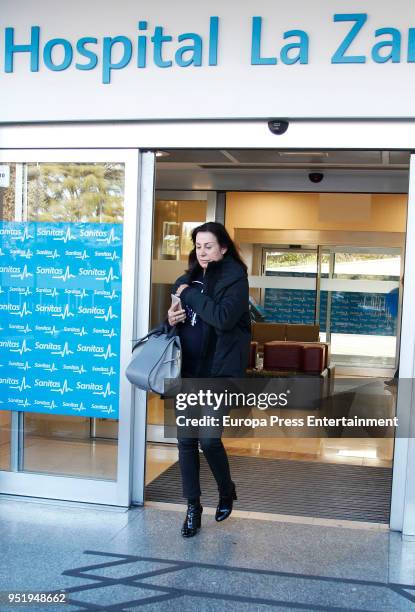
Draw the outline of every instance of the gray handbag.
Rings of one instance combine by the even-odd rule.
[[[180,339],[177,333],[176,327],[168,328],[167,324],[163,324],[157,328],[153,329],[145,336],[137,341],[133,348],[132,358],[125,372],[127,379],[134,385],[141,389],[148,391],[152,391],[159,394],[164,394],[166,380],[179,382],[181,374],[181,346]]]

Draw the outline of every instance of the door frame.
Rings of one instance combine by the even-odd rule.
[[[138,222],[137,187],[139,179],[139,150],[89,149],[28,149],[14,150],[2,149],[0,153],[0,163],[59,162],[119,162],[125,164],[125,174],[123,240],[121,322],[119,419],[117,457],[117,481],[71,476],[67,476],[19,471],[0,471],[0,490],[1,494],[35,497],[128,507],[130,503],[132,478],[130,457],[132,449],[131,432],[133,427],[134,401],[131,386],[123,374],[130,358],[134,326],[134,314],[136,306],[134,287],[137,275],[136,250],[136,236],[138,232]],[[22,436],[11,430],[11,444],[14,454],[18,453],[19,439],[22,444]],[[11,469],[17,469],[16,456],[11,461]],[[41,128],[38,135],[38,142],[42,142]],[[17,413],[12,420],[16,423],[22,419],[16,419]]]
[[[283,136],[276,136],[269,131],[266,121],[245,119],[236,121],[211,120],[166,122],[162,121],[88,123],[5,125],[0,127],[0,146],[9,149],[39,148],[39,142],[45,148],[63,148],[76,149],[80,147],[127,148],[157,151],[172,148],[186,149],[191,148],[228,149],[247,148],[256,149],[267,148],[288,150],[321,149],[352,150],[361,149],[411,151],[415,148],[415,120],[294,120],[289,122],[289,128]],[[415,482],[407,488],[405,482],[410,480],[415,469],[415,442],[412,438],[410,452],[408,438],[395,438],[391,516],[390,525],[393,530],[402,531],[410,537],[415,535],[415,526],[408,520],[404,523],[404,515],[410,510],[415,518]],[[407,242],[406,251],[406,274],[402,313],[400,361],[400,376],[412,379],[414,372],[415,348],[415,319],[412,314],[415,308],[415,242],[412,248]],[[415,164],[411,159],[407,233],[415,236]],[[141,483],[134,497],[137,503],[144,503],[144,460],[132,466],[133,480],[138,477]],[[381,185],[383,192],[402,193],[401,180],[395,181],[393,175],[387,175]],[[145,427],[134,438],[139,457],[145,455]],[[406,399],[398,393],[398,416],[403,415],[407,409]],[[359,190],[372,189],[371,181],[359,177]],[[332,183],[329,179],[323,189],[330,192]],[[148,290],[147,299],[151,296]]]

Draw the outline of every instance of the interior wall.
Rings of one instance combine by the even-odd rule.
[[[233,238],[236,228],[325,230],[385,232],[405,233],[407,202],[408,198],[407,194],[330,194],[281,192],[277,193],[251,192],[227,192],[225,225]]]

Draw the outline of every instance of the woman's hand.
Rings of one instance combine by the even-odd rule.
[[[181,292],[186,288],[190,286],[187,284],[181,284],[176,291],[176,295],[179,296],[180,296]]]
[[[168,321],[171,326],[177,325],[178,323],[183,322],[185,321],[186,317],[186,313],[184,309],[180,308],[178,304],[175,305],[170,307],[168,311]]]

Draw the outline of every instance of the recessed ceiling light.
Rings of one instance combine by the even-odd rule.
[[[158,152],[157,150],[155,154],[156,158],[168,157],[171,154],[166,151],[159,150]]]

